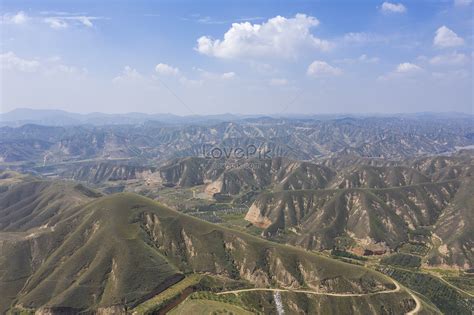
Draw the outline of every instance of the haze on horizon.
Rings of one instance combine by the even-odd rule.
[[[471,0],[427,1],[365,1],[361,2],[331,1],[308,1],[271,3],[266,1],[243,6],[239,0],[226,3],[211,1],[175,5],[170,2],[150,3],[138,0],[133,8],[122,2],[92,4],[88,1],[17,1],[5,0],[0,9],[1,44],[0,61],[0,112],[4,113],[17,108],[57,109],[80,113],[100,112],[109,113],[141,112],[146,113],[170,113],[180,115],[236,114],[351,113],[473,112],[473,4]]]

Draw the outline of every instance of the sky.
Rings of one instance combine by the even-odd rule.
[[[120,1],[43,1],[1,0],[0,5],[0,112],[7,112],[16,108],[59,109],[81,113],[97,112],[116,113],[138,112],[151,113],[171,113],[180,115],[235,114],[274,114],[379,113],[443,112],[451,111],[473,113],[473,28],[473,0],[407,1],[336,0],[330,1]]]

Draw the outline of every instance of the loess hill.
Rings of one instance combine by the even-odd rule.
[[[133,307],[177,282],[190,273],[205,273],[245,281],[250,286],[264,287],[303,288],[323,293],[345,294],[350,293],[363,294],[359,307],[384,307],[397,312],[409,310],[415,305],[410,295],[403,291],[393,293],[396,298],[390,301],[381,294],[363,295],[369,293],[394,290],[396,286],[390,279],[366,268],[337,261],[289,246],[276,244],[239,232],[221,227],[177,212],[144,197],[128,193],[122,193],[101,197],[91,190],[60,182],[33,181],[28,183],[14,185],[0,195],[2,229],[0,233],[0,248],[2,252],[0,263],[0,288],[2,292],[0,306],[2,312],[10,308],[39,310],[44,313],[66,311],[71,312],[88,311],[100,309],[117,312]],[[26,226],[4,208],[28,212],[36,225]],[[47,212],[49,205],[53,207],[67,197],[77,201],[73,209],[60,207],[62,211]],[[24,204],[19,196],[32,195],[32,202]],[[51,204],[41,203],[42,192]],[[62,189],[68,193],[51,194],[51,191]],[[321,299],[322,304],[330,303],[332,299]],[[29,203],[36,203],[34,209],[29,208]],[[340,307],[353,307],[349,304]]]

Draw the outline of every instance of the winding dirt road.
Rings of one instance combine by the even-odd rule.
[[[354,297],[372,295],[384,294],[388,294],[398,292],[401,290],[400,284],[392,279],[396,289],[389,290],[370,293],[334,293],[318,292],[309,290],[289,289],[267,288],[254,288],[235,290],[226,291],[217,293],[217,295],[234,294],[238,294],[244,292],[259,291],[282,292],[289,292],[309,294],[316,295],[335,296],[340,297]],[[407,313],[407,315],[413,315],[418,313],[421,308],[421,302],[412,292],[407,289],[407,293],[415,300],[416,306],[413,310]]]
[[[411,311],[406,313],[406,315],[412,315],[416,314],[420,311],[421,307],[421,303],[417,296],[410,291],[408,289],[407,292],[415,301],[416,302],[416,306],[415,309],[411,310]]]
[[[370,295],[385,294],[399,292],[401,289],[400,285],[395,281],[392,280],[395,286],[395,289],[370,293],[336,293],[318,292],[309,290],[291,289],[266,288],[254,288],[235,290],[220,292],[216,295],[233,294],[237,294],[242,292],[257,291],[285,292],[305,293],[306,294],[320,295],[335,296],[342,297],[346,296],[353,297]]]

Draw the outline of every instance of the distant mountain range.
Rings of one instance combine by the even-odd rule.
[[[307,160],[327,156],[351,156],[389,158],[399,158],[452,152],[461,147],[474,145],[474,126],[472,118],[413,118],[391,117],[344,118],[320,120],[308,119],[279,119],[267,118],[249,118],[236,121],[201,124],[187,123],[173,124],[149,121],[138,124],[113,125],[43,126],[35,124],[27,124],[20,127],[0,127],[0,161],[8,162],[29,161],[41,162],[46,165],[66,160],[101,159],[137,159],[158,162],[178,157],[195,156],[204,156],[212,148],[231,150],[253,147],[259,152],[269,152],[272,157],[281,156],[299,160]]]
[[[0,115],[0,126],[21,126],[27,124],[35,124],[49,126],[97,125],[111,125],[134,124],[138,124],[150,121],[158,121],[162,123],[172,124],[185,123],[209,123],[221,121],[232,121],[241,119],[255,117],[253,116],[240,116],[229,114],[201,116],[180,116],[166,113],[160,114],[148,114],[135,112],[120,114],[109,114],[97,112],[86,114],[73,113],[61,110],[40,110],[24,108],[20,108]]]
[[[146,115],[136,113],[120,115],[95,114],[81,115],[58,111],[17,110],[3,115],[0,132],[0,313],[52,315],[81,314],[192,314],[198,304],[213,314],[277,314],[282,308],[285,314],[471,314],[474,307],[474,176],[474,117],[462,114],[418,114],[390,116],[327,116],[255,117],[230,115],[202,116]]]
[[[181,116],[168,113],[154,114],[150,114],[134,112],[119,114],[110,114],[98,112],[83,114],[76,113],[60,110],[50,110],[23,108],[18,108],[6,113],[0,114],[0,126],[7,126],[16,127],[28,124],[36,124],[48,126],[61,126],[82,125],[86,124],[97,125],[139,124],[149,121],[155,121],[168,124],[210,124],[220,122],[258,119],[262,120],[266,118],[276,119],[319,120],[327,120],[345,118],[388,117],[427,119],[460,118],[473,118],[472,114],[454,112],[438,113],[428,112],[404,114],[379,114],[375,113],[361,114],[295,114],[290,113],[278,115],[253,115],[231,114],[230,113],[211,115],[193,115]]]

